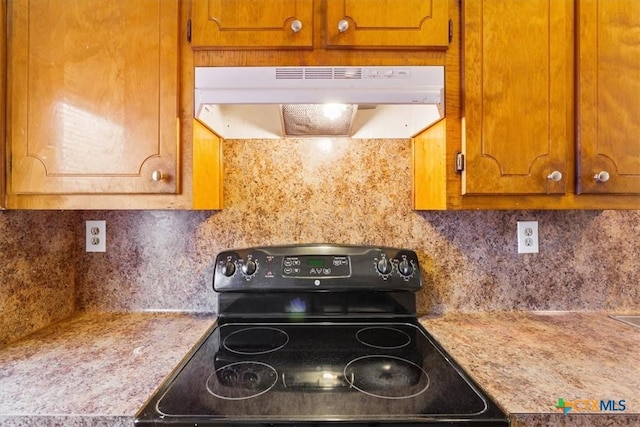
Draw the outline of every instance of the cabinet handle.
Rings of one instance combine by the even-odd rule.
[[[298,33],[302,28],[302,26],[303,26],[301,21],[297,19],[296,19],[291,22],[291,29],[294,33]]]
[[[561,172],[556,170],[557,171],[554,171],[548,175],[547,174],[547,179],[554,182],[558,182],[562,180],[563,176]]]
[[[602,171],[600,172],[595,174],[594,176],[594,180],[597,182],[603,183],[608,181],[610,178],[610,174],[606,171]]]
[[[337,26],[340,33],[342,33],[348,30],[349,26],[349,22],[347,20],[343,19],[339,21],[338,26]]]
[[[162,172],[158,170],[154,170],[151,175],[151,178],[154,182],[158,182],[164,179],[165,177],[163,173]]]

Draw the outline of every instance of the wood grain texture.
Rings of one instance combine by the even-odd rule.
[[[206,48],[275,48],[279,49],[294,48],[311,48],[313,40],[313,0],[262,0],[258,2],[254,0],[194,0],[192,25],[193,31],[193,47],[197,49]],[[302,24],[301,29],[296,32],[292,30],[291,25],[296,20]]]
[[[405,0],[401,2],[389,0],[265,0],[258,2],[251,0],[193,0],[193,46],[197,49],[302,49],[332,48],[359,49],[380,48],[413,49],[417,48],[446,49],[448,45],[448,0]],[[293,31],[291,26],[294,21],[299,21],[303,27],[298,31]],[[348,29],[340,32],[338,25],[340,21],[348,22]]]
[[[446,178],[447,174],[446,155],[446,126],[447,120],[443,119],[412,139],[412,171],[413,175],[412,198],[413,208],[417,210],[427,209],[434,210],[446,210]]]
[[[325,0],[326,6],[326,14],[324,21],[325,46],[330,47],[350,48],[373,47],[422,48],[433,48],[444,49],[448,48],[448,0],[405,0],[401,2],[394,0]],[[347,31],[341,32],[338,27],[338,23],[343,20],[349,24]]]
[[[566,70],[571,64],[566,46],[571,43],[572,14],[570,2],[550,2],[546,0],[531,0],[512,2],[489,0],[464,1],[465,27],[464,54],[465,104],[465,123],[464,148],[467,160],[462,187],[463,194],[531,194],[564,193],[566,180],[555,183],[547,179],[547,175],[556,170],[566,175],[572,173],[566,169],[566,157],[573,140],[567,117],[570,113],[571,87]]]
[[[455,154],[464,148],[461,136],[469,125],[467,115],[469,107],[463,112],[462,98],[468,93],[468,74],[461,74],[461,61],[467,62],[469,58],[461,58],[461,38],[463,30],[461,14],[463,10],[461,0],[448,0],[448,14],[453,23],[454,36],[447,51],[430,50],[369,49],[340,49],[324,47],[324,19],[314,18],[313,49],[263,49],[259,47],[248,49],[192,50],[186,39],[186,21],[192,16],[191,1],[180,1],[180,26],[179,109],[180,127],[179,166],[185,170],[175,172],[179,179],[178,194],[138,194],[132,195],[110,194],[7,194],[8,208],[49,209],[189,209],[193,207],[194,194],[191,168],[201,160],[194,156],[192,136],[193,118],[193,66],[247,65],[380,65],[446,65],[446,151],[435,156],[445,156],[437,160],[446,164],[446,178],[435,191],[446,193],[446,210],[467,209],[640,209],[640,196],[613,194],[576,194],[574,173],[575,169],[573,113],[575,105],[571,102],[564,105],[565,128],[570,130],[566,155],[565,194],[547,195],[548,188],[538,194],[463,194],[462,177],[454,171]],[[573,88],[573,42],[565,44],[564,56],[567,60],[564,77],[558,77]],[[313,4],[315,18],[325,16],[326,2],[316,0]],[[420,170],[415,169],[414,185],[423,186]],[[440,200],[432,204],[426,203],[422,209],[442,209]],[[573,1],[552,2],[562,4],[572,13]],[[570,40],[574,40],[571,24],[567,30]],[[11,120],[7,125],[9,136],[13,135]],[[22,59],[14,56],[10,67]],[[10,72],[10,77],[21,78],[14,72]],[[8,97],[13,97],[10,85]],[[10,15],[13,3],[9,3]],[[496,134],[502,131],[496,127]]]
[[[579,75],[578,98],[578,162],[579,168],[578,193],[603,193],[640,194],[640,30],[640,3],[634,0],[604,1],[587,0],[578,3],[578,71]],[[611,175],[608,182],[597,182],[593,176],[601,171],[606,171]]]
[[[207,128],[198,121],[194,119],[193,132],[193,148],[194,158],[199,160],[193,163],[193,209],[222,209],[222,150],[221,139],[213,132]]]
[[[61,2],[41,2],[22,0],[11,3],[12,32],[9,46],[12,57],[10,83],[12,92],[11,141],[12,163],[10,189],[13,194],[120,194],[175,193],[178,188],[177,146],[178,64],[178,1],[143,0],[134,2],[102,0],[91,2],[76,0]],[[155,183],[150,176],[156,170],[161,171],[165,179]]]
[[[445,83],[446,88],[447,146],[446,152],[447,176],[446,191],[447,197],[446,210],[561,210],[584,209],[640,209],[640,196],[627,195],[587,194],[575,194],[575,163],[574,148],[570,149],[566,156],[568,173],[564,174],[566,181],[566,193],[559,195],[540,194],[536,195],[503,195],[499,194],[485,195],[463,195],[461,175],[454,172],[456,154],[464,149],[461,136],[466,133],[466,116],[468,108],[462,101],[467,91],[466,76],[461,71],[461,66],[465,67],[466,58],[460,56],[461,40],[467,36],[466,29],[462,24],[465,20],[465,12],[460,0],[450,0],[450,17],[453,22],[454,34],[449,49],[441,59],[446,66]],[[574,76],[573,53],[575,45],[567,43],[565,56],[570,62],[566,70],[569,86],[573,88]],[[566,105],[569,110],[566,115],[567,129],[576,130],[573,124],[574,114],[574,104]],[[440,206],[430,207],[425,205],[424,210],[440,209]],[[564,2],[570,6],[574,3],[568,0]],[[574,39],[573,28],[569,38]],[[572,134],[571,141],[575,140]],[[433,52],[425,52],[433,55]]]
[[[7,7],[6,0],[1,0],[0,3],[0,140],[4,142],[6,135],[6,79],[7,65],[6,48],[7,38],[6,40],[7,28],[6,13]],[[4,209],[6,205],[6,184],[5,180],[6,152],[6,147],[3,142],[0,146],[0,209]]]

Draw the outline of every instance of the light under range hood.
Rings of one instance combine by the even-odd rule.
[[[225,139],[266,139],[288,137],[331,136],[346,136],[356,138],[410,138],[444,117],[444,66],[349,66],[343,67],[315,66],[311,67],[195,67],[195,117]]]

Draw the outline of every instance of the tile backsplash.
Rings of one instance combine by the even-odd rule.
[[[216,311],[216,298],[211,287],[213,259],[220,250],[246,246],[321,242],[411,247],[418,252],[424,271],[424,288],[419,295],[420,313],[487,310],[640,310],[640,211],[496,211],[418,212],[411,210],[410,141],[404,140],[299,139],[281,140],[224,141],[224,211],[94,211],[72,212],[0,212],[0,305],[0,331],[8,327],[13,333],[0,332],[0,344],[79,310],[101,311],[179,310]],[[519,219],[539,221],[540,254],[517,254],[516,223]],[[84,220],[105,219],[107,223],[107,253],[84,253]]]

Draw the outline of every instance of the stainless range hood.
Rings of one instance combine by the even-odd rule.
[[[410,138],[444,117],[444,66],[382,66],[314,67],[195,67],[195,114],[198,119],[225,139],[244,139],[321,136],[345,136],[357,138]]]

